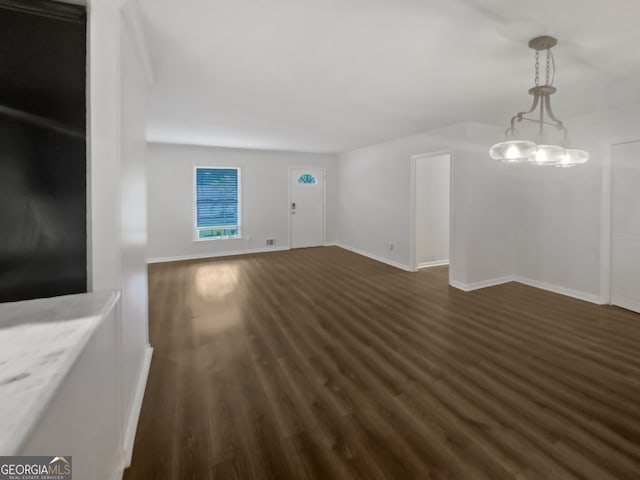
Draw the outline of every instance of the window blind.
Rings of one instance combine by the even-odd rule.
[[[232,168],[196,168],[196,227],[229,227],[238,225],[238,195],[239,191],[238,180],[238,169]]]

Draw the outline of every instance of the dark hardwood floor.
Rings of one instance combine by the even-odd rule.
[[[640,316],[615,307],[599,306],[514,283],[466,293],[447,286],[447,268],[439,267],[410,274],[335,247],[196,261],[158,264],[149,267],[151,342],[155,349],[131,466],[124,475],[126,480],[211,479],[446,479],[469,480],[640,479]]]

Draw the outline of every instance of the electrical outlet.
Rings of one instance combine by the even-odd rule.
[[[266,245],[270,246],[275,244],[275,239],[267,239],[266,241]]]
[[[394,243],[392,242],[388,242],[387,247],[389,251],[393,251],[394,247]]]

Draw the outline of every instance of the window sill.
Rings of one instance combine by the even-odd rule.
[[[193,242],[205,242],[209,241],[226,240],[234,240],[243,239],[243,237],[241,236],[220,236],[216,237],[211,237],[197,238],[193,239]]]

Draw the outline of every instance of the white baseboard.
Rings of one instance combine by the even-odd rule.
[[[412,272],[416,271],[409,266],[386,258],[375,255],[362,250],[339,243],[334,244],[339,247],[352,252],[389,265],[406,271]]]
[[[471,291],[479,289],[498,285],[514,281],[522,284],[582,300],[600,305],[604,303],[599,295],[584,292],[544,282],[539,281],[516,275],[512,275],[468,284],[453,280],[450,281],[450,285],[464,291]]]
[[[130,466],[132,458],[133,450],[137,428],[145,391],[153,353],[153,348],[149,345],[145,352],[142,367],[133,401],[131,412],[128,420],[123,444],[124,454],[124,468]]]
[[[163,257],[151,258],[147,259],[147,264],[171,262],[177,261],[192,260],[221,257],[230,256],[250,254],[272,252],[290,250],[289,246],[282,247],[274,247],[254,249],[239,250],[235,251],[198,254],[180,255],[182,256]]]
[[[420,269],[433,267],[440,266],[449,265],[449,259],[445,259],[447,260],[442,260],[426,262],[418,263],[417,268]]]
[[[565,287],[520,276],[516,276],[515,281],[526,285],[571,297],[581,300],[601,305],[604,303],[599,295],[572,289]]]
[[[629,310],[640,313],[640,302],[636,300],[627,297],[613,294],[611,300],[611,304]]]
[[[510,275],[511,276],[507,276],[471,283],[468,284],[454,280],[450,280],[449,284],[455,288],[462,290],[467,292],[479,289],[498,285],[510,282],[515,281],[515,277]]]

